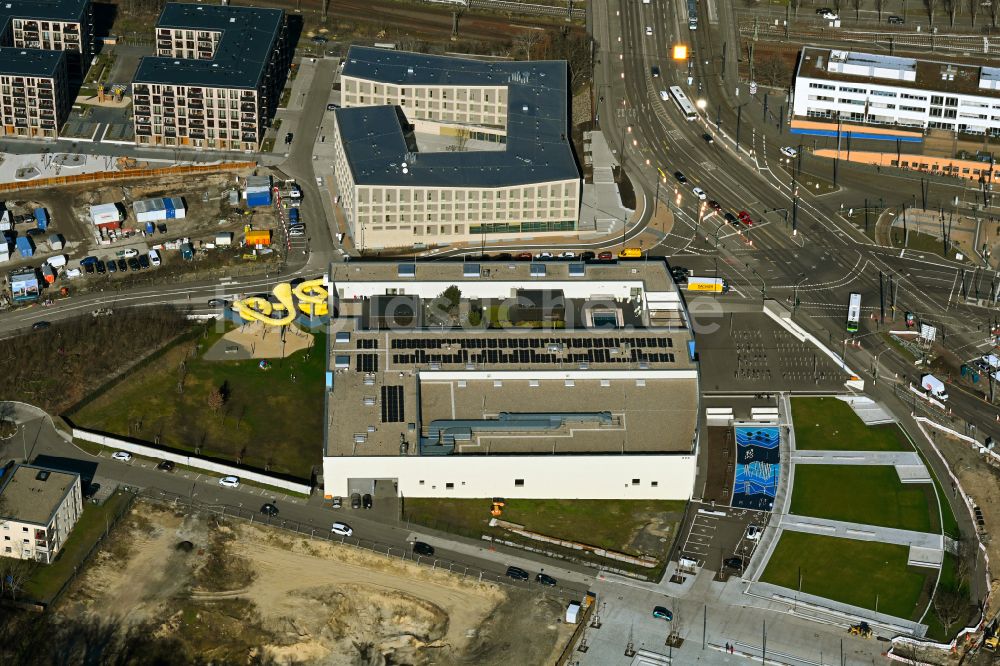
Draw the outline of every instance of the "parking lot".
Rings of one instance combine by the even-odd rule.
[[[680,547],[678,551],[680,557],[696,561],[699,566],[714,572],[741,573],[741,566],[725,566],[726,559],[737,557],[742,560],[742,569],[746,568],[755,552],[760,532],[767,523],[770,514],[765,512],[697,503],[693,503],[694,512],[685,524]],[[748,537],[748,529],[751,525],[755,528],[756,536]]]

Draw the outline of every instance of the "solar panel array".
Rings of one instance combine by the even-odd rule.
[[[383,423],[394,423],[403,422],[405,417],[404,413],[403,390],[403,386],[399,385],[381,386],[381,419]]]
[[[355,370],[359,372],[373,373],[379,370],[378,354],[357,354],[355,361]]]
[[[394,364],[425,364],[429,363],[494,365],[513,364],[604,363],[674,363],[675,353],[660,350],[672,348],[674,342],[668,337],[547,337],[543,338],[523,337],[500,338],[472,337],[468,338],[395,338],[391,340],[392,360]],[[560,352],[553,349],[552,345],[559,345]],[[629,347],[628,353],[622,353],[625,346]]]

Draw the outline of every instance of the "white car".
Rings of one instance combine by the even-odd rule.
[[[219,479],[219,485],[223,487],[232,488],[238,488],[240,484],[240,478],[233,476],[227,476]]]
[[[289,237],[301,237],[305,236],[305,232],[304,228],[293,228],[288,233]]]
[[[785,157],[793,158],[797,156],[797,150],[794,148],[786,146],[781,148],[780,151]]]
[[[149,257],[150,263],[154,266],[161,266],[161,259],[159,254],[157,250],[153,249],[149,253]]]
[[[760,539],[761,533],[761,529],[757,526],[752,524],[747,527],[746,534],[746,539],[752,541],[756,541]]]
[[[111,458],[118,461],[127,462],[131,461],[132,457],[130,453],[123,451],[117,451],[112,454]]]
[[[74,279],[80,277],[82,273],[79,268],[67,269],[65,276],[69,279]]]
[[[121,256],[125,258],[131,258],[136,257],[140,254],[137,250],[129,248],[123,251]]]
[[[554,258],[553,257],[552,253],[548,252],[541,252],[536,255],[536,259],[543,260],[550,259]]]
[[[568,251],[560,253],[559,258],[566,259],[571,259],[576,258],[576,253],[572,251]]]
[[[352,536],[353,532],[352,528],[345,523],[341,522],[334,522],[330,530],[335,534],[342,536]]]
[[[645,28],[645,32],[646,36],[652,36],[653,32],[652,27],[648,26]]]
[[[659,95],[662,101],[668,101],[669,99],[669,95],[667,91],[665,90],[659,90]]]
[[[699,187],[694,187],[693,192],[698,198],[698,199],[703,201],[707,199],[707,195],[705,191]]]
[[[833,11],[828,9],[821,9],[817,10],[817,14],[823,19],[832,21],[839,20],[839,15]]]

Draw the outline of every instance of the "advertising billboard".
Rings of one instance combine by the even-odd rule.
[[[23,273],[11,275],[11,281],[12,297],[15,302],[25,302],[37,300],[40,294],[40,290],[39,281],[36,274],[32,273]]]

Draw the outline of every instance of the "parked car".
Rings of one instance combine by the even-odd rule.
[[[549,575],[542,573],[538,573],[535,578],[535,581],[540,584],[547,586],[557,586],[557,580]]]
[[[49,328],[51,325],[51,323],[47,321],[38,321],[32,324],[32,330],[41,330]]]
[[[341,522],[335,522],[332,524],[331,531],[335,534],[348,537],[353,535],[353,530],[350,526],[345,523]]]
[[[744,567],[744,562],[742,558],[733,556],[733,557],[726,558],[723,562],[724,566],[728,568],[742,571]]]
[[[529,261],[533,258],[531,252],[521,252],[515,257],[519,261]]]
[[[826,20],[839,20],[839,15],[835,12],[828,8],[821,8],[816,10],[816,14],[822,18]]]
[[[111,458],[118,461],[127,462],[131,461],[132,457],[130,453],[123,451],[117,451],[112,454]]]
[[[126,258],[137,257],[139,253],[136,249],[130,248],[125,250],[121,251],[120,256]]]
[[[106,265],[104,261],[98,261],[95,266],[96,270],[98,274],[104,274],[106,271]]]
[[[420,555],[429,556],[434,556],[435,549],[430,545],[424,542],[418,541],[414,541],[412,545],[413,552]]]
[[[372,495],[367,493],[363,495],[362,501],[362,505],[364,509],[371,509],[373,505]]]
[[[138,257],[138,262],[141,269],[148,269],[150,266],[150,260],[147,255],[143,254]]]
[[[798,153],[796,149],[792,147],[787,146],[780,148],[780,152],[785,156],[789,158],[795,158]]]
[[[506,576],[515,580],[529,580],[530,576],[529,576],[528,572],[518,567],[513,566],[509,566],[506,571]]]
[[[589,261],[595,259],[596,256],[594,252],[590,251],[586,251],[580,254],[580,259],[583,261]]]
[[[137,258],[133,257],[127,260],[128,267],[133,271],[138,271],[141,269],[140,264]]]
[[[149,260],[152,266],[156,267],[161,265],[161,259],[159,254],[157,250],[153,249],[149,251]]]
[[[119,272],[128,272],[128,265],[125,259],[117,259],[117,265]]]
[[[340,509],[342,506],[342,498],[339,496],[335,496],[332,500],[332,508],[336,509]]]
[[[83,264],[81,261],[81,265],[86,273],[91,274],[95,273],[96,259],[94,263],[89,263]]]
[[[549,252],[541,252],[536,255],[536,259],[543,260],[553,259],[553,254]]]
[[[265,515],[271,517],[278,515],[279,511],[275,505],[271,503],[266,503],[261,507],[260,512]]]
[[[284,142],[286,146],[287,145],[291,144],[293,140],[293,136],[294,136],[292,132],[287,132],[284,138]]]
[[[679,171],[675,171],[674,176],[677,181],[682,184],[686,184],[688,182],[687,179],[683,173]]]
[[[905,23],[903,17],[896,15],[890,15],[887,20],[888,24],[893,25],[901,25]]]
[[[157,465],[157,469],[160,470],[170,472],[174,471],[175,467],[175,462],[168,460],[163,460]]]
[[[220,478],[218,482],[220,486],[230,488],[238,488],[240,484],[240,478],[233,476],[225,476],[227,477]]]
[[[703,201],[707,199],[707,194],[702,188],[698,187],[694,187],[693,192],[697,197],[698,199]]]
[[[361,493],[353,493],[351,496],[351,509],[357,509],[361,508]]]
[[[67,279],[74,279],[80,277],[82,273],[80,269],[76,268],[71,268],[66,271],[65,275]]]
[[[572,251],[567,251],[561,253],[558,255],[560,259],[572,259],[576,258],[576,253]]]
[[[108,273],[117,273],[117,265],[115,261],[110,259],[107,263],[107,269]]]
[[[224,307],[229,304],[225,299],[213,298],[207,301],[207,305],[210,307]]]
[[[291,229],[287,234],[291,237],[301,237],[305,236],[305,230],[302,228]]]
[[[613,260],[614,256],[612,252],[607,251],[603,251],[599,253],[597,258],[602,261],[606,261]]]
[[[327,111],[333,111],[337,109],[339,105],[332,103],[328,103],[326,107]]]
[[[655,606],[652,612],[652,616],[655,618],[662,619],[668,621],[672,621],[673,617],[672,612],[666,608],[662,606]]]
[[[90,482],[86,484],[86,489],[83,494],[84,499],[91,499],[100,491],[101,485],[100,483]]]
[[[762,532],[761,528],[755,525],[751,524],[747,528],[745,535],[747,539],[751,541],[755,541],[759,540]]]
[[[709,144],[713,144],[714,142],[714,137],[707,133],[703,133],[702,137],[705,142]]]

